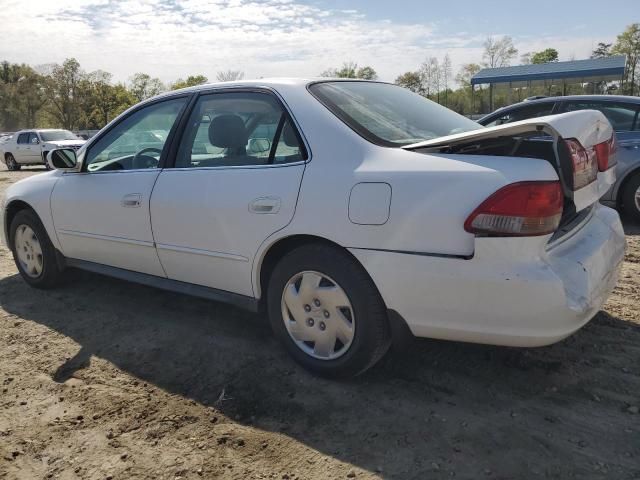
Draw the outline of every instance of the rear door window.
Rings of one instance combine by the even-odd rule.
[[[225,167],[236,166],[257,166],[298,162],[307,158],[299,137],[288,116],[275,97],[267,93],[251,92],[226,92],[201,95],[194,108],[180,145],[176,161],[176,167],[181,168]]]
[[[522,120],[550,115],[553,112],[554,102],[543,102],[529,105],[525,105],[521,107],[512,109],[505,112],[484,125],[488,127],[511,123]]]
[[[20,144],[28,144],[29,137],[29,133],[22,133],[18,136],[17,143]]]
[[[636,131],[640,130],[640,125],[638,125],[638,105],[618,102],[578,101],[569,101],[564,108],[566,112],[589,109],[601,111],[607,118],[615,131]]]

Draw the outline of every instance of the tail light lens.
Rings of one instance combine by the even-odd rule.
[[[616,157],[617,147],[616,138],[615,140],[615,133],[609,140],[598,144],[594,146],[597,158],[598,166],[599,171],[603,172],[614,166],[617,162]]]
[[[595,148],[585,149],[577,139],[567,139],[563,141],[567,147],[572,162],[573,170],[573,191],[578,190],[588,185],[597,179],[598,165],[597,156]]]
[[[562,215],[563,205],[563,195],[560,182],[556,181],[521,182],[508,185],[497,191],[489,197],[469,216],[464,225],[466,231],[477,235],[496,236],[533,236],[549,234],[557,229]]]

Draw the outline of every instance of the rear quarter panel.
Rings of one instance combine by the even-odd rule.
[[[312,157],[305,170],[295,214],[290,224],[264,241],[254,260],[253,275],[254,293],[260,297],[259,273],[262,260],[269,247],[279,240],[294,235],[312,235],[327,239],[347,248],[381,249],[467,256],[474,253],[474,236],[464,231],[464,220],[487,197],[506,184],[528,180],[558,180],[557,173],[547,161],[537,159],[464,155],[427,154],[373,145],[351,130],[309,94],[311,101],[302,97],[300,92],[284,96],[310,146]],[[349,196],[354,185],[362,182],[381,182],[391,186],[391,203],[388,221],[381,225],[360,225],[349,220]]]

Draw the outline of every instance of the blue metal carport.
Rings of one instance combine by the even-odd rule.
[[[493,68],[486,68],[481,70],[471,78],[472,95],[476,85],[490,84],[490,107],[493,111],[493,84],[509,84],[509,88],[526,86],[530,88],[537,85],[547,85],[551,81],[562,81],[563,94],[566,94],[566,88],[567,80],[572,80],[576,83],[592,83],[621,80],[624,76],[625,66],[625,55],[592,59],[545,63]]]

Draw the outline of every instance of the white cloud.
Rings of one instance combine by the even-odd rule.
[[[135,72],[143,71],[167,81],[188,75],[202,73],[214,80],[217,70],[242,69],[247,77],[276,76],[315,76],[329,67],[339,66],[343,61],[352,60],[374,66],[382,79],[391,80],[404,71],[415,69],[428,56],[440,57],[449,52],[456,70],[461,63],[481,60],[483,36],[473,36],[463,32],[443,32],[435,25],[406,24],[369,20],[365,12],[353,10],[327,10],[290,0],[90,0],[78,2],[70,0],[31,0],[28,7],[17,1],[4,3],[0,11],[0,23],[3,27],[0,58],[34,65],[62,61],[68,57],[76,57],[86,70],[102,69],[112,72],[117,80],[125,80]],[[559,37],[552,39],[515,38],[521,52],[556,46],[567,57],[573,53],[578,59],[588,54],[592,45],[588,39]]]

